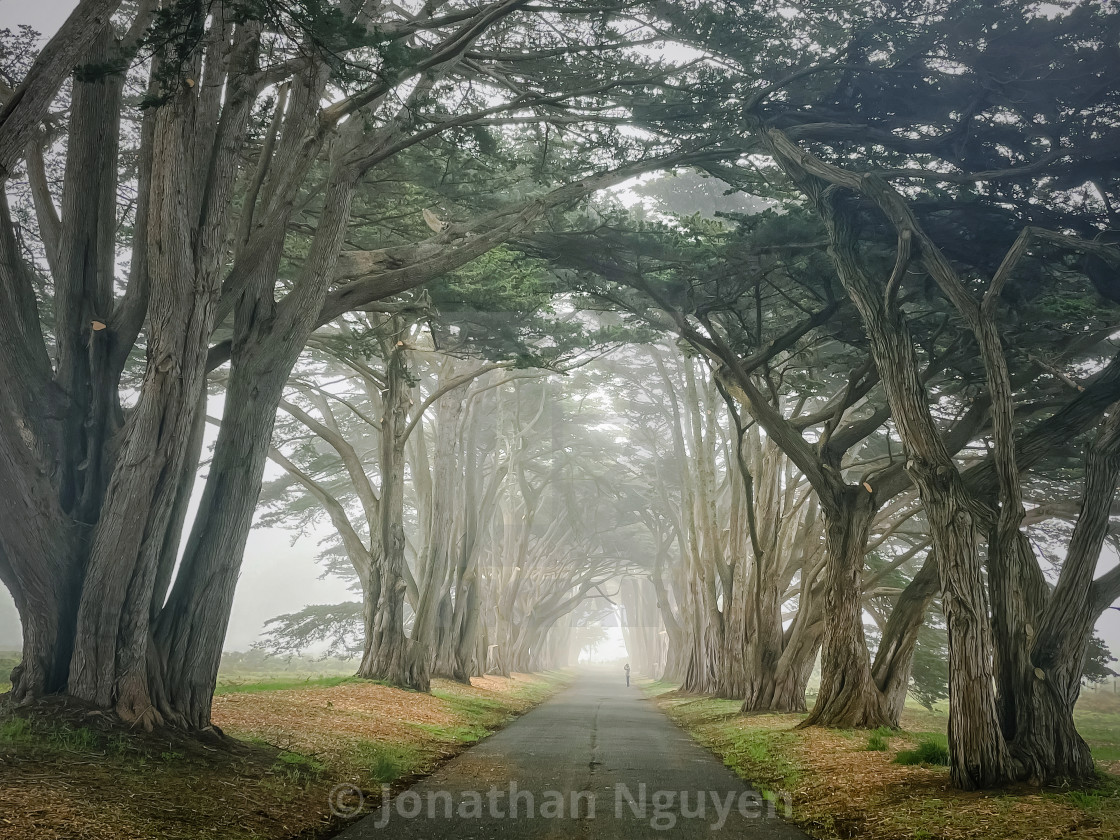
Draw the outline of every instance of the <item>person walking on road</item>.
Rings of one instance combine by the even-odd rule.
[[[624,667],[626,682],[626,686],[629,687],[630,683],[630,666],[627,662]]]

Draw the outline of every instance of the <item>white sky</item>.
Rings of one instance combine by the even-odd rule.
[[[54,33],[68,15],[78,4],[72,0],[0,0],[0,28],[14,28],[19,25],[26,24],[48,36]]]

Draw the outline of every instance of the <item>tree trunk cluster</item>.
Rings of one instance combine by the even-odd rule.
[[[1076,731],[1072,716],[1092,626],[1103,609],[1120,591],[1120,574],[1093,580],[1120,471],[1115,407],[1083,391],[1045,424],[1070,439],[1086,430],[1107,407],[1111,411],[1096,440],[1088,446],[1083,500],[1057,586],[1050,590],[1023,530],[1022,469],[1039,457],[1039,429],[1017,435],[1014,390],[997,321],[999,294],[1025,255],[1035,233],[1026,229],[990,280],[980,301],[925,231],[902,195],[880,177],[853,175],[801,150],[779,131],[762,129],[773,157],[813,203],[829,231],[831,254],[843,285],[861,315],[906,454],[906,471],[920,493],[940,571],[941,599],[948,623],[950,652],[950,743],[953,783],[964,789],[987,788],[1022,779],[1041,784],[1090,780],[1096,772],[1087,747]],[[935,422],[923,383],[907,317],[899,302],[898,287],[911,263],[930,276],[974,335],[985,370],[994,450],[987,471],[995,475],[995,495],[975,468],[963,471],[954,461]],[[885,284],[867,265],[857,245],[855,205],[846,203],[840,191],[848,191],[879,213],[898,234],[896,268]],[[1078,239],[1062,236],[1054,239],[1067,247],[1086,247]],[[1096,390],[1111,390],[1107,369],[1098,380]],[[1095,398],[1097,411],[1079,410]],[[978,548],[986,538],[986,563]],[[1120,265],[1120,253],[1107,256]]]

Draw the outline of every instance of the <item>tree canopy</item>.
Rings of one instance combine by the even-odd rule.
[[[595,620],[619,610],[635,663],[694,690],[742,700],[744,712],[802,709],[818,655],[821,686],[805,726],[897,727],[908,691],[928,705],[948,696],[953,781],[962,788],[1089,779],[1094,765],[1071,717],[1083,680],[1107,675],[1109,655],[1092,633],[1097,618],[1120,597],[1120,568],[1104,568],[1120,466],[1120,316],[1120,90],[1114,2],[907,1],[762,3],[469,0],[392,6],[352,0],[82,0],[54,37],[4,29],[0,67],[0,370],[10,391],[0,421],[0,576],[20,611],[25,651],[11,681],[17,703],[60,694],[142,725],[211,733],[210,704],[241,563],[253,522],[333,531],[320,560],[353,582],[358,602],[309,606],[270,621],[266,645],[281,653],[316,645],[361,656],[360,675],[426,691],[430,679],[552,667],[596,640]]]

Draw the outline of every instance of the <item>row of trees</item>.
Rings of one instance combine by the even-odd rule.
[[[417,11],[347,0],[329,3],[84,0],[47,45],[9,33],[0,127],[0,167],[9,185],[0,204],[0,368],[12,394],[0,413],[0,575],[20,610],[26,649],[12,681],[16,701],[63,693],[139,722],[205,730],[236,578],[269,458],[286,476],[266,498],[286,515],[305,492],[338,533],[337,559],[354,575],[363,603],[280,618],[278,640],[361,625],[362,674],[424,689],[433,674],[462,679],[480,670],[537,667],[564,659],[574,610],[588,596],[625,604],[634,650],[691,689],[744,699],[744,711],[799,710],[819,650],[822,688],[806,725],[896,726],[931,606],[947,627],[953,780],[963,788],[1088,778],[1094,767],[1071,719],[1096,617],[1120,596],[1120,571],[1096,576],[1120,464],[1120,364],[1111,347],[1120,252],[1109,243],[1120,195],[1113,8],[1093,1],[1043,13],[1021,2],[878,3],[802,2],[795,14],[766,4],[536,5],[519,0],[430,4]],[[605,206],[572,213],[573,204],[645,172],[688,165],[769,202],[767,213],[645,222]],[[186,521],[209,418],[219,425],[197,513]],[[578,355],[625,343],[629,349],[592,368],[569,369]],[[689,61],[650,60],[650,43],[682,45]],[[1037,556],[1026,527],[1044,529],[1049,556]],[[567,372],[562,389],[526,369]]]
[[[0,413],[0,476],[8,488],[0,507],[0,576],[14,597],[24,629],[23,661],[12,677],[17,701],[59,692],[117,711],[124,719],[209,730],[211,697],[237,576],[269,452],[274,418],[292,369],[315,329],[446,274],[546,219],[551,211],[661,164],[643,143],[612,136],[609,156],[602,142],[543,142],[528,161],[517,148],[505,148],[505,191],[501,167],[465,222],[444,223],[433,215],[426,239],[412,229],[366,223],[393,206],[377,202],[377,175],[415,149],[439,150],[438,139],[500,146],[503,123],[544,126],[602,110],[615,91],[663,77],[669,68],[635,58],[622,71],[610,60],[620,35],[593,6],[535,10],[519,0],[430,4],[417,12],[367,3],[83,2],[40,50],[15,37],[0,127],[0,171],[24,186],[3,202],[0,271],[5,323],[0,369],[13,394]],[[204,434],[206,377],[224,366],[224,408],[199,510],[190,525],[185,521]],[[399,601],[391,586],[400,575],[400,478],[392,477],[380,505],[390,537],[383,553],[386,609]],[[393,678],[414,665],[401,659],[399,615],[383,614],[375,666]],[[386,448],[400,447],[405,420],[403,377],[388,398]]]
[[[605,440],[587,429],[586,415],[570,415],[579,393],[560,393],[539,371],[513,370],[509,364],[459,359],[430,347],[431,333],[418,329],[407,335],[394,333],[384,347],[385,358],[409,360],[386,371],[402,377],[404,428],[389,446],[381,394],[390,391],[381,374],[352,355],[299,373],[281,407],[291,420],[280,420],[271,457],[288,475],[267,486],[263,501],[273,509],[262,521],[302,529],[328,518],[337,536],[322,555],[328,571],[354,579],[363,599],[363,623],[348,605],[314,606],[273,620],[268,647],[278,654],[327,643],[329,651],[362,654],[359,673],[427,691],[429,675],[465,681],[480,673],[536,670],[566,663],[570,652],[561,635],[572,626],[566,620],[579,604],[625,570],[634,549],[625,546],[626,521],[616,512],[615,487],[601,487],[603,468],[594,461]],[[398,508],[386,512],[387,482],[397,480]],[[387,656],[401,662],[403,671],[387,672],[377,661]],[[386,544],[400,539],[399,557],[388,567]]]
[[[753,153],[727,179],[746,185],[760,176],[786,186],[808,224],[789,211],[776,221],[785,241],[750,220],[745,253],[706,260],[695,246],[704,235],[599,234],[608,247],[541,245],[556,257],[576,253],[572,267],[608,284],[593,291],[646,318],[660,317],[715,366],[728,394],[782,449],[815,489],[825,522],[827,619],[821,693],[808,723],[867,725],[891,721],[891,688],[905,671],[917,617],[939,587],[949,634],[952,773],[961,788],[985,787],[1020,778],[1041,782],[1092,777],[1093,764],[1071,715],[1095,619],[1120,593],[1120,572],[1093,578],[1107,530],[1115,485],[1113,314],[1109,299],[1120,254],[1098,234],[1113,221],[1118,182],[1115,157],[1099,144],[1115,138],[1115,76],[1107,70],[1115,11],[1090,2],[1048,16],[1016,3],[962,4],[886,6],[875,23],[859,23],[837,4],[809,4],[812,61],[795,61],[785,76],[760,85],[756,77],[758,20],[713,9],[705,23],[722,33],[716,46],[704,25],[692,42],[714,49],[742,74],[711,83],[710,112],[748,138]],[[875,514],[910,486],[918,491],[931,550],[928,574],[917,573],[898,598],[873,662],[868,659],[860,600],[869,532]],[[1106,417],[1100,432],[1087,440],[1083,492],[1058,575],[1050,581],[1022,526],[1027,516],[1024,471],[1044,465],[1052,471],[1068,442],[1094,429]],[[839,387],[806,402],[778,365],[824,339],[857,354]],[[871,447],[869,437],[887,426],[887,461]],[[1029,501],[1033,510],[1059,498],[1055,485]],[[825,271],[799,255],[826,248]]]

